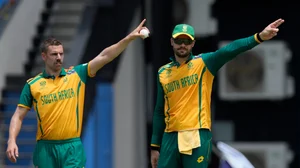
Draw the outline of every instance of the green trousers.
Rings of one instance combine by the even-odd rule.
[[[161,146],[159,159],[158,164],[158,168],[207,168],[208,166],[211,153],[212,149],[212,136],[211,132],[207,129],[201,129],[199,130],[201,142],[201,146],[192,150],[192,155],[181,154],[179,151],[178,146],[178,133],[176,132],[168,133],[164,133]]]
[[[72,138],[74,139],[62,140],[55,141],[53,140],[40,140],[37,142],[33,156],[33,162],[35,167],[42,168],[84,168],[86,162],[86,158],[81,140],[79,139],[81,138]]]

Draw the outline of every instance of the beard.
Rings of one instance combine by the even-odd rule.
[[[175,55],[179,57],[180,58],[185,58],[190,56],[190,51],[188,49],[182,48],[177,48],[179,49],[174,49],[174,51]]]

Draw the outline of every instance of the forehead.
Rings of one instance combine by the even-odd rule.
[[[59,53],[63,52],[63,46],[61,45],[52,45],[48,46],[48,52],[50,53],[54,53],[59,52]]]
[[[175,38],[177,39],[179,38],[184,39],[190,39],[190,37],[186,35],[179,35],[179,36]]]

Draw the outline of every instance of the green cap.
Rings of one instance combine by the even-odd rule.
[[[173,31],[172,36],[173,38],[177,38],[180,35],[185,35],[189,37],[190,37],[190,39],[194,40],[195,35],[194,30],[195,29],[191,26],[187,24],[179,24],[177,25],[176,25]]]

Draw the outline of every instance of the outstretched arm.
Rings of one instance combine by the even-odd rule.
[[[272,23],[267,26],[263,31],[252,36],[236,40],[225,46],[214,52],[206,53],[202,54],[202,57],[204,62],[210,71],[213,75],[216,75],[217,71],[226,63],[234,58],[241,53],[251,49],[256,46],[260,43],[264,41],[269,40],[276,36],[279,30],[278,27],[285,21],[281,19],[278,19]]]
[[[140,30],[147,28],[143,26],[146,20],[147,19],[144,19],[135,30],[134,30],[124,38],[117,43],[110,46],[106,48],[97,56],[92,60],[89,62],[90,74],[95,75],[97,71],[107,64],[113,60],[123,52],[128,45],[128,44],[134,40],[139,37],[142,38],[144,37],[142,36],[144,35],[140,34]]]

